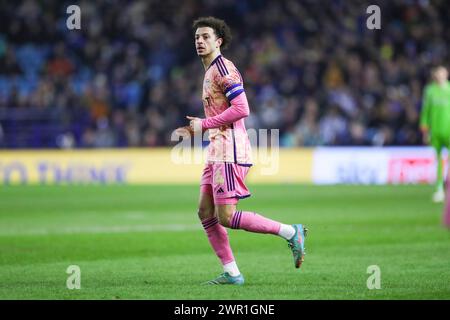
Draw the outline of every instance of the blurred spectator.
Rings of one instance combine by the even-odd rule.
[[[321,137],[324,143],[328,145],[337,145],[341,144],[344,140],[344,136],[347,132],[347,124],[343,116],[342,117],[337,106],[331,106],[326,112],[324,116],[320,119],[319,124],[319,128]]]
[[[296,136],[297,138],[296,145],[310,146],[321,145],[323,144],[323,139],[319,128],[318,119],[318,106],[316,101],[312,98],[308,98],[306,101],[304,114],[301,119],[298,123],[296,127]]]

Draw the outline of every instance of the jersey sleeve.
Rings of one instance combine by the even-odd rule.
[[[420,117],[420,128],[426,129],[429,128],[429,121],[430,101],[430,88],[428,85],[426,88],[425,86],[422,102],[422,107]]]
[[[237,68],[233,65],[228,65],[228,67],[223,63],[219,68],[221,76],[219,79],[219,86],[222,92],[230,102],[239,95],[244,92],[243,81],[241,76]]]
[[[230,103],[230,107],[228,108],[220,114],[215,116],[204,119],[202,119],[202,130],[222,127],[220,126],[225,125],[231,124],[243,118],[247,117],[250,113],[248,103],[246,96],[244,92],[240,95],[235,97]]]

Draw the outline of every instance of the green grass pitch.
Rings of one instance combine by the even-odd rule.
[[[433,204],[430,198],[433,190],[432,186],[367,186],[251,185],[252,197],[240,202],[239,209],[257,212],[280,222],[306,224],[310,232],[306,242],[307,256],[301,269],[294,269],[291,253],[285,241],[273,235],[254,234],[240,230],[229,230],[230,241],[240,268],[246,279],[246,284],[241,287],[228,286],[212,287],[199,285],[216,276],[222,271],[197,218],[198,186],[12,186],[0,188],[0,299],[299,299],[450,299],[450,232],[441,226],[442,204]],[[81,289],[69,290],[66,286],[68,265],[78,265],[81,270]],[[369,290],[366,285],[369,275],[366,268],[375,264],[381,269],[381,289]]]

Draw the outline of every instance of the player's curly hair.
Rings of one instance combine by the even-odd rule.
[[[207,17],[201,17],[195,20],[192,25],[194,34],[197,28],[206,27],[211,27],[214,31],[217,37],[222,39],[221,49],[226,49],[231,42],[232,38],[231,31],[229,27],[224,20],[219,19],[211,16]]]

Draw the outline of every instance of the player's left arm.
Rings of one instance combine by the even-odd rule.
[[[224,125],[228,125],[248,116],[249,114],[249,107],[245,92],[243,90],[239,95],[233,98],[230,102],[230,107],[220,114],[216,116],[204,119],[202,119],[202,129],[207,129],[218,128]]]
[[[218,115],[204,119],[201,119],[192,117],[188,117],[191,121],[194,131],[205,130],[215,128],[220,128],[221,126],[228,125],[248,116],[250,112],[248,101],[243,86],[242,79],[237,69],[233,68],[232,73],[222,76],[219,82],[219,85],[227,99],[230,105],[225,111]]]

